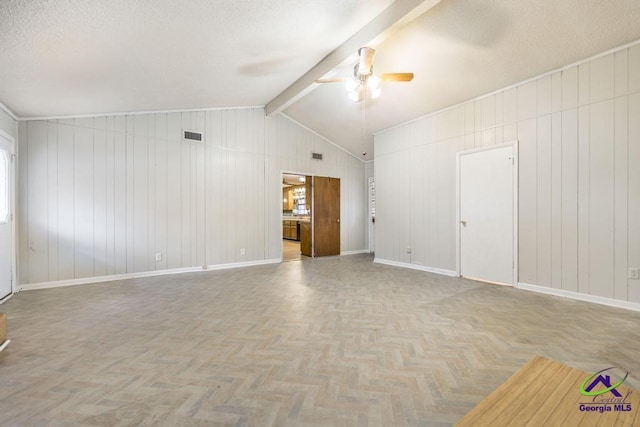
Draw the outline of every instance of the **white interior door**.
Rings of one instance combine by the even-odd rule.
[[[514,169],[516,145],[511,145],[459,154],[459,224],[460,250],[460,274],[465,277],[495,283],[514,285],[515,279],[515,217],[514,213],[515,187]]]
[[[8,139],[0,134],[0,300],[12,293],[12,275],[13,253],[12,225],[13,217],[12,215],[13,209],[12,205],[13,199],[12,191],[13,187],[12,144]]]

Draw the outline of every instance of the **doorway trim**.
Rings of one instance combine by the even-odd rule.
[[[461,187],[461,172],[460,165],[462,156],[479,152],[509,147],[513,147],[513,224],[513,261],[514,265],[512,286],[517,287],[519,275],[519,265],[518,248],[519,244],[518,229],[519,229],[518,222],[518,190],[519,186],[518,177],[519,154],[518,147],[518,139],[505,143],[456,152],[456,223],[456,275],[461,278],[461,235],[460,231]]]
[[[16,225],[17,218],[16,211],[17,211],[16,206],[17,183],[16,174],[16,149],[15,138],[0,128],[0,136],[7,140],[9,142],[11,159],[10,164],[10,182],[11,196],[10,198],[11,210],[10,214],[11,218],[11,271],[11,293],[7,296],[1,299],[0,300],[1,304],[13,296],[17,291],[17,268]]]
[[[284,169],[280,171],[279,189],[280,199],[282,202],[282,182],[284,174],[297,175],[309,177],[315,177],[317,174],[302,172],[298,172]],[[313,256],[314,234],[314,223],[313,219],[314,209],[314,203],[313,194],[312,192],[311,199],[311,213],[310,218],[312,246],[312,254]],[[284,219],[282,209],[279,209],[280,223],[280,263],[284,262],[283,258],[283,254],[282,241],[284,238],[282,231],[282,222]],[[311,191],[313,192],[313,186]],[[283,204],[281,202],[280,206]]]

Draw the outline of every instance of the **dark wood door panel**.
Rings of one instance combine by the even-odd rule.
[[[315,256],[328,256],[340,254],[340,179],[327,177],[314,177],[313,181],[314,201],[314,252]]]

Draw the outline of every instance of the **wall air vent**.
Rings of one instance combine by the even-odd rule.
[[[203,140],[203,133],[199,132],[189,131],[184,131],[183,134],[183,138],[186,140],[200,142],[204,141]]]
[[[317,160],[323,160],[323,154],[319,153],[312,153],[312,159]]]

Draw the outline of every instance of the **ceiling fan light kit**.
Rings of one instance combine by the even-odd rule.
[[[363,101],[368,92],[373,100],[377,98],[381,95],[381,81],[400,82],[410,82],[414,77],[413,73],[384,73],[379,76],[373,75],[373,62],[375,50],[369,47],[362,47],[358,49],[359,61],[354,66],[353,76],[350,78],[333,78],[316,80],[317,83],[323,83],[346,82],[345,84],[349,98],[355,102]]]
[[[362,122],[362,143],[364,149],[365,144],[366,114],[366,103],[365,100],[368,92],[373,100],[381,95],[381,81],[396,82],[409,82],[414,78],[414,73],[383,73],[379,76],[373,74],[373,61],[375,53],[374,49],[365,46],[358,49],[359,60],[353,67],[353,76],[348,78],[338,77],[316,80],[316,83],[328,83],[345,82],[345,86],[347,90],[348,96],[353,102],[361,102]],[[368,153],[363,149],[362,156],[366,157]]]

